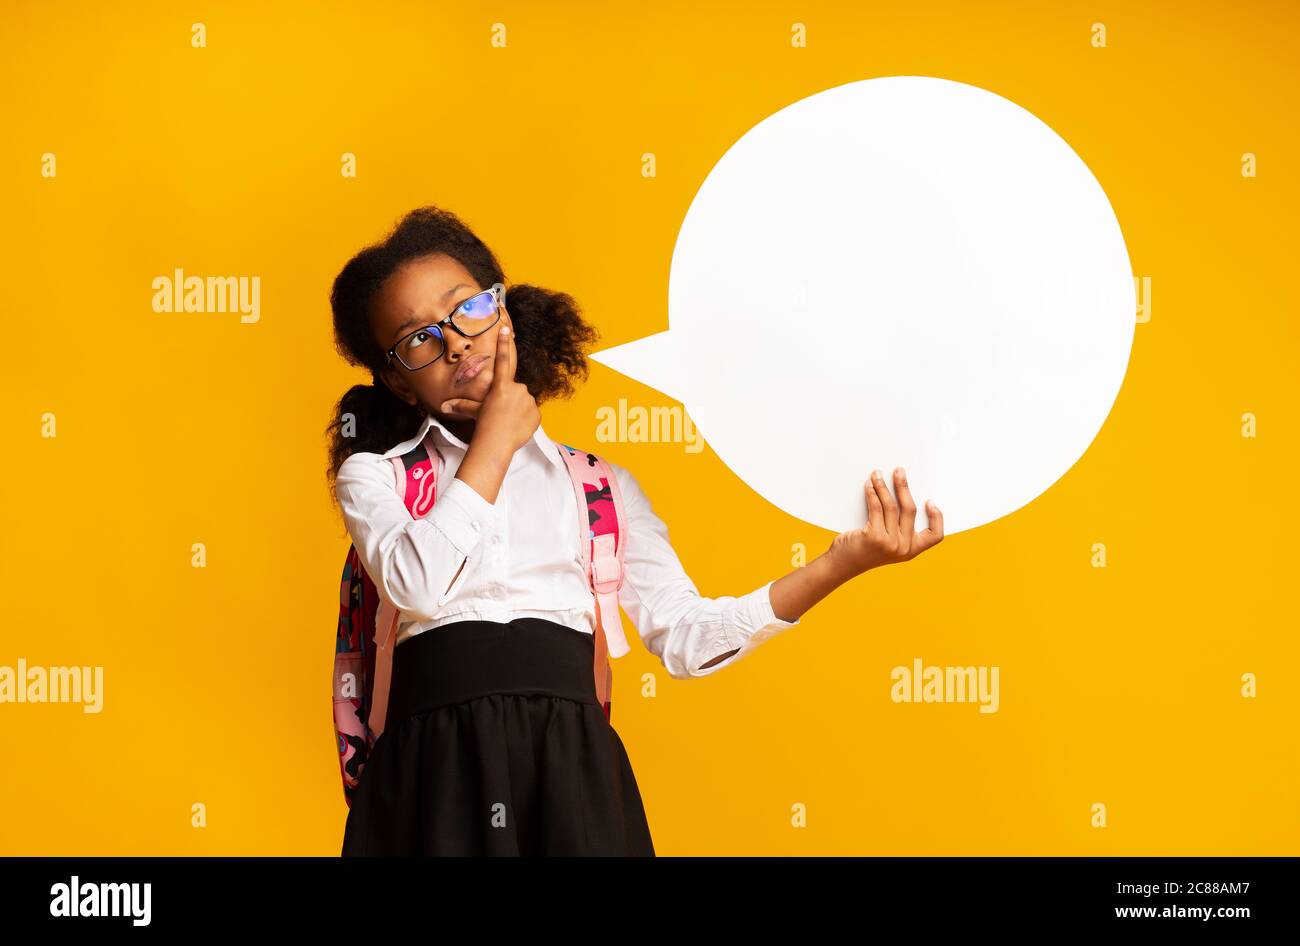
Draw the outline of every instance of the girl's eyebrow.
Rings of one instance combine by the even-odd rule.
[[[420,325],[427,324],[427,317],[417,314],[411,314],[397,329],[399,337],[403,333],[409,328],[422,326]],[[460,288],[474,288],[468,284],[461,283],[454,286],[449,289],[440,297],[440,301],[444,301]]]

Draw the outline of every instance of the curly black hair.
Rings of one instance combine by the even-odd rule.
[[[444,254],[457,260],[484,287],[506,281],[495,255],[454,213],[428,205],[407,213],[384,240],[366,247],[349,260],[333,282],[331,297],[336,348],[349,363],[370,369],[372,384],[351,386],[338,401],[325,433],[329,439],[327,481],[333,498],[337,473],[345,458],[357,452],[384,452],[415,434],[424,420],[424,409],[401,400],[380,379],[387,355],[374,338],[369,317],[370,303],[387,278],[407,262],[433,254]],[[583,320],[578,304],[570,295],[527,284],[508,284],[506,303],[514,330],[517,355],[516,379],[539,401],[574,395],[574,379],[587,379],[586,349],[600,337],[596,329]],[[350,435],[344,433],[345,419],[351,420]]]

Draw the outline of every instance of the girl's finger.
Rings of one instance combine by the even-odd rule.
[[[514,381],[517,368],[517,350],[515,344],[515,335],[512,322],[504,306],[503,305],[502,312],[505,323],[502,330],[508,332],[508,354],[507,381]]]
[[[884,531],[883,526],[883,508],[872,482],[868,480],[864,487],[868,510],[868,529]]]
[[[464,398],[455,398],[442,402],[441,411],[446,414],[457,417],[467,417],[476,418],[482,402],[476,400]]]
[[[900,509],[899,527],[901,535],[910,541],[914,541],[913,535],[915,530],[916,507],[907,482],[905,469],[900,467],[894,470],[895,488]]]
[[[494,361],[494,372],[491,384],[491,388],[498,388],[508,380],[513,380],[513,368],[510,362],[513,349],[513,341],[508,319],[507,318],[499,328],[496,339],[496,349]],[[503,308],[503,320],[505,316]]]
[[[918,533],[921,543],[920,551],[927,549],[942,540],[944,527],[943,522],[943,515],[940,509],[932,501],[927,500],[926,507],[929,523],[928,528]]]
[[[899,528],[898,521],[898,507],[881,472],[877,470],[872,473],[873,482],[880,499],[883,509],[882,523],[884,527],[884,531],[889,534],[896,534]]]

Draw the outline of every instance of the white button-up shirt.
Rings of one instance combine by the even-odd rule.
[[[596,602],[581,563],[577,499],[560,450],[539,425],[530,441],[516,451],[493,504],[455,475],[469,447],[430,414],[417,434],[382,454],[362,451],[351,455],[339,466],[336,491],[348,532],[376,588],[400,611],[397,643],[447,623],[466,620],[509,621],[520,616],[544,618],[590,634],[596,631]],[[668,531],[632,474],[610,461],[625,501],[627,522],[620,522],[620,541],[625,541],[624,580],[617,596],[648,650],[659,658],[673,678],[703,677],[743,657],[771,636],[800,622],[775,618],[769,595],[770,582],[742,596],[702,597],[669,542]],[[413,520],[396,490],[390,458],[402,455],[424,439],[430,428],[444,463],[433,508],[426,517]],[[731,650],[739,653],[706,669],[703,664]]]

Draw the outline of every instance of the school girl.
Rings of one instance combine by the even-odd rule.
[[[597,337],[569,295],[527,285],[510,286],[490,249],[452,212],[425,206],[405,216],[386,239],[357,253],[338,274],[331,293],[336,345],[348,362],[368,368],[374,381],[345,392],[330,424],[330,481],[349,534],[377,590],[400,612],[385,727],[370,753],[348,812],[343,855],[654,855],[651,832],[628,754],[597,698],[593,668],[597,617],[575,526],[577,500],[558,448],[540,424],[539,402],[573,393],[573,379],[587,376],[584,348]],[[866,488],[869,526],[841,534],[815,561],[739,597],[703,598],[688,577],[645,493],[628,470],[611,463],[627,509],[624,583],[617,596],[645,644],[675,679],[707,676],[738,660],[773,634],[796,625],[804,612],[834,588],[871,567],[913,557],[942,537],[941,515],[929,503],[931,530],[913,532],[915,506],[896,470],[897,503],[878,471]],[[431,434],[444,464],[429,515],[413,519],[394,488],[391,462]]]

